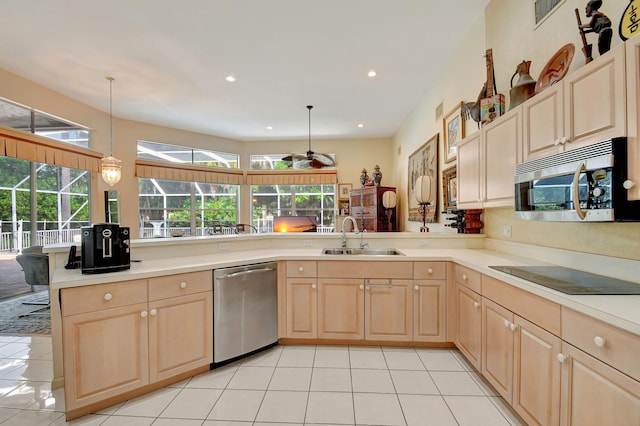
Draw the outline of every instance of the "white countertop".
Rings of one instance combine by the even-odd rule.
[[[130,270],[104,274],[84,275],[78,270],[56,269],[51,285],[52,289],[56,289],[147,278],[160,275],[173,274],[280,260],[349,260],[366,262],[379,261],[450,261],[463,265],[537,295],[588,315],[640,336],[640,295],[580,295],[568,295],[489,268],[492,265],[541,265],[548,264],[527,258],[514,256],[500,252],[486,249],[442,248],[405,248],[395,247],[407,256],[333,256],[321,255],[321,248],[270,248],[179,257],[165,258],[132,262]]]

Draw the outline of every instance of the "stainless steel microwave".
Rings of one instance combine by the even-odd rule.
[[[526,220],[595,222],[618,221],[640,221],[640,201],[629,200],[626,187],[630,187],[627,175],[627,138],[620,137],[567,151],[517,165],[515,180],[515,209],[517,218]]]

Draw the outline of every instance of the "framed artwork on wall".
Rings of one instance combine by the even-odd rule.
[[[338,184],[338,200],[343,201],[348,201],[349,199],[349,192],[350,192],[352,188],[352,184],[350,183],[344,183],[342,184]]]
[[[444,161],[447,163],[456,159],[457,153],[457,145],[465,136],[465,131],[464,120],[462,116],[462,109],[463,103],[462,101],[444,117],[443,122],[444,148]]]
[[[438,199],[437,193],[438,183],[438,155],[439,133],[437,133],[418,149],[409,156],[408,165],[408,195],[409,221],[422,222],[422,217],[418,211],[418,204],[415,194],[415,186],[418,176],[429,175],[435,180],[436,195],[435,199]],[[433,205],[429,206],[426,218],[427,223],[435,223],[437,214],[437,200]]]
[[[455,165],[442,171],[443,199],[443,210],[452,209],[457,209],[457,166]]]

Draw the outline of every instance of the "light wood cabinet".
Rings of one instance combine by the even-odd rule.
[[[413,299],[413,340],[417,342],[447,342],[446,334],[447,330],[446,288],[447,262],[414,262]]]
[[[363,279],[347,278],[343,279],[333,278],[318,278],[318,337],[324,339],[343,339],[360,340],[364,338],[364,323],[365,319],[364,302],[364,284]]]
[[[633,38],[625,42],[626,52],[625,58],[626,62],[627,104],[627,130],[626,134],[628,139],[628,179],[634,183],[634,186],[628,190],[628,198],[634,200],[640,200],[640,91],[640,38]]]
[[[63,335],[65,386],[65,410],[69,411],[106,400],[139,388],[149,383],[148,354],[148,335],[147,306],[146,301],[138,303],[92,312],[81,313],[63,318]],[[98,290],[96,294],[109,295]],[[63,308],[65,300],[63,291]]]
[[[458,193],[458,208],[465,209],[471,209],[482,208],[481,177],[481,135],[479,131],[466,138],[458,145],[457,152],[457,171]]]
[[[481,371],[484,376],[508,402],[512,402],[514,353],[514,333],[515,329],[514,316],[512,312],[484,297],[482,297],[482,340]]]
[[[315,277],[313,278],[287,278],[286,283],[287,300],[286,305],[286,337],[293,338],[317,338],[318,297],[317,286],[317,281]]]
[[[157,382],[164,381],[209,365],[213,360],[212,272],[206,271],[125,282],[61,289],[61,299],[66,411],[80,414],[71,414],[70,418],[84,413],[77,410],[109,400],[113,403],[118,397]]]
[[[372,279],[365,279],[365,339],[370,340],[393,341],[413,341],[413,297],[412,280]]]
[[[498,119],[482,128],[480,132],[464,140],[458,147],[458,206],[462,209],[513,206],[514,200],[514,191],[513,182],[516,164],[522,161],[521,147],[522,133],[522,117],[520,108],[516,108]]]
[[[396,187],[374,186],[365,187],[354,189],[350,191],[350,215],[354,217],[358,222],[358,226],[361,230],[365,229],[369,232],[385,232],[389,231],[389,219],[383,204],[383,193],[389,191],[396,193]],[[397,231],[396,207],[391,209],[391,231]]]
[[[561,425],[574,425],[637,425],[640,421],[640,383],[606,364],[592,357],[567,343],[563,342],[561,355],[562,363]]]
[[[606,54],[565,77],[562,81],[548,88],[522,104],[524,128],[523,141],[523,161],[527,161],[627,134],[627,101],[625,76],[629,71],[625,72],[625,47],[622,43]]]
[[[512,406],[519,415],[530,425],[559,425],[560,415],[561,365],[558,361],[557,356],[561,350],[561,342],[560,338],[516,315],[514,319],[515,331],[514,365]]]
[[[481,365],[482,335],[481,320],[482,313],[481,308],[481,296],[458,282],[456,282],[457,324],[456,323],[455,343],[459,350],[464,354],[467,359],[476,369],[481,370]]]

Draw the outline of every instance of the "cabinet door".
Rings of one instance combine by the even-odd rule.
[[[640,420],[640,383],[568,344],[563,341],[562,346],[562,353],[566,358],[562,367],[561,424],[566,425],[586,426],[591,425],[638,425]]]
[[[414,280],[413,285],[414,285],[413,336],[413,341],[430,342],[442,342],[446,341],[446,305],[445,288],[446,284],[444,280]]]
[[[523,128],[523,138],[522,142],[523,152],[523,161],[529,161],[562,151],[561,140],[564,134],[563,84],[555,84],[536,95],[522,104]]]
[[[482,128],[482,142],[481,163],[484,158],[483,176],[482,183],[483,207],[494,207],[503,206],[514,207],[514,180],[516,164],[522,161],[520,152],[522,135],[521,109],[516,109],[503,116],[498,120]]]
[[[627,190],[629,199],[636,200],[640,200],[640,109],[639,105],[640,101],[640,38],[633,38],[625,42],[626,48],[626,67],[627,89],[627,127],[628,149],[628,179],[636,184],[628,191]]]
[[[333,339],[364,339],[364,279],[328,279],[318,279],[318,338]]]
[[[626,134],[626,94],[625,71],[625,44],[620,44],[605,55],[598,57],[592,62],[563,78],[565,102],[565,135],[568,139],[564,149],[571,149]]]
[[[287,296],[286,336],[290,338],[317,338],[317,282],[315,278],[308,278],[304,279],[296,278],[288,278],[286,289]]]
[[[514,334],[515,326],[512,312],[486,298],[482,298],[482,374],[510,404],[512,400],[514,344]]]
[[[458,348],[465,356],[470,363],[477,369],[481,369],[481,308],[481,296],[456,282],[457,331],[455,344]]]
[[[558,425],[560,418],[560,388],[561,364],[556,357],[561,352],[561,342],[560,338],[527,321],[519,316],[515,316],[516,329],[514,354],[513,407],[528,424],[549,425]]]
[[[397,341],[411,341],[413,337],[413,303],[412,280],[367,279],[365,283],[365,339],[370,340]]]
[[[150,381],[155,382],[213,363],[213,296],[211,291],[156,301],[149,304],[149,359]]]
[[[480,143],[481,141],[480,132],[477,133],[465,139],[457,148],[457,166],[458,208],[465,209],[482,208],[481,197],[481,166]]]
[[[122,307],[68,316],[64,317],[62,322],[65,382],[65,403],[67,411],[90,405],[141,387],[149,383],[148,358],[148,334],[147,303],[141,303]]]

